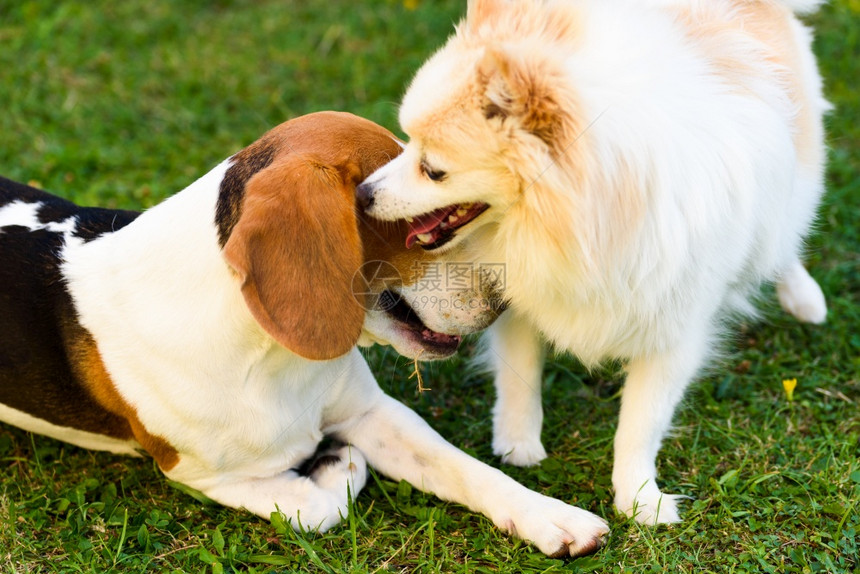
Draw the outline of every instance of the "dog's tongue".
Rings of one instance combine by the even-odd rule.
[[[449,206],[415,217],[409,224],[409,231],[406,240],[406,247],[411,248],[415,243],[419,235],[426,234],[431,235],[431,240],[422,242],[426,244],[432,244],[437,238],[440,233],[439,225],[458,207],[454,206]]]

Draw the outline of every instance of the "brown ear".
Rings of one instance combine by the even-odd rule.
[[[224,247],[223,256],[239,277],[244,298],[252,314],[265,331],[282,345],[303,357],[316,360],[332,359],[348,352],[359,338],[365,312],[353,296],[351,289],[352,276],[362,265],[362,250],[358,232],[352,190],[337,171],[310,158],[292,154],[257,173],[247,182],[240,217]]]
[[[527,62],[520,56],[499,47],[488,47],[478,65],[479,73],[485,86],[484,95],[484,114],[489,120],[496,117],[509,118],[519,123],[524,130],[533,134],[552,147],[558,143],[555,133],[562,120],[562,111],[554,85],[559,86],[565,84],[545,62]]]

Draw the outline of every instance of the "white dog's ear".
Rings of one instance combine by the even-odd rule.
[[[508,0],[469,0],[467,4],[467,15],[465,20],[472,31],[478,30],[477,28],[491,20],[501,12]]]
[[[564,85],[564,78],[546,62],[538,61],[527,61],[521,56],[502,47],[488,47],[478,65],[478,72],[484,86],[484,100],[483,109],[486,119],[501,118],[516,121],[522,129],[531,133],[545,142],[549,147],[554,147],[560,143],[558,132],[563,126],[564,118],[564,108],[559,103],[560,94],[557,87]]]
[[[247,182],[240,216],[224,246],[223,255],[240,280],[242,294],[251,313],[264,330],[282,345],[303,357],[315,360],[331,359],[347,353],[359,339],[365,313],[351,292],[352,276],[361,267],[363,254],[354,207],[354,188],[339,171],[309,157],[296,153],[259,171]]]

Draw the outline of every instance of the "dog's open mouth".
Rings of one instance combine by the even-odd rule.
[[[490,207],[486,203],[466,203],[447,206],[413,218],[407,218],[409,230],[406,240],[406,247],[410,248],[416,243],[426,250],[431,250],[443,246],[454,237],[456,231],[472,221]]]
[[[387,290],[380,295],[380,300],[383,304],[387,314],[403,326],[422,347],[438,357],[446,357],[455,353],[461,341],[461,337],[457,335],[451,335],[434,331],[428,328],[421,320],[418,315],[399,293]]]

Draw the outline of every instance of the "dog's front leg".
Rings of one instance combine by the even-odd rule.
[[[602,545],[603,536],[609,531],[605,521],[591,513],[529,490],[501,472],[471,457],[447,442],[414,412],[392,398],[380,393],[378,397],[364,414],[340,425],[336,434],[358,448],[367,458],[369,464],[395,480],[405,479],[419,489],[433,493],[443,499],[462,504],[489,517],[497,527],[533,543],[546,554],[554,557],[582,555],[595,551]]]
[[[683,397],[684,391],[703,362],[708,344],[708,338],[704,329],[696,333],[688,333],[684,344],[668,351],[634,359],[628,365],[628,373],[623,390],[619,420],[614,442],[614,461],[612,478],[615,491],[615,504],[618,510],[645,524],[680,522],[676,501],[682,496],[662,494],[656,483],[656,458],[663,438],[670,428],[675,409]]]
[[[502,457],[503,462],[519,466],[529,466],[537,464],[547,456],[541,441],[541,431],[543,416],[541,397],[541,384],[545,347],[541,337],[526,322],[511,311],[506,311],[486,334],[485,361],[492,366],[495,375],[496,401],[493,412],[493,453]]]

